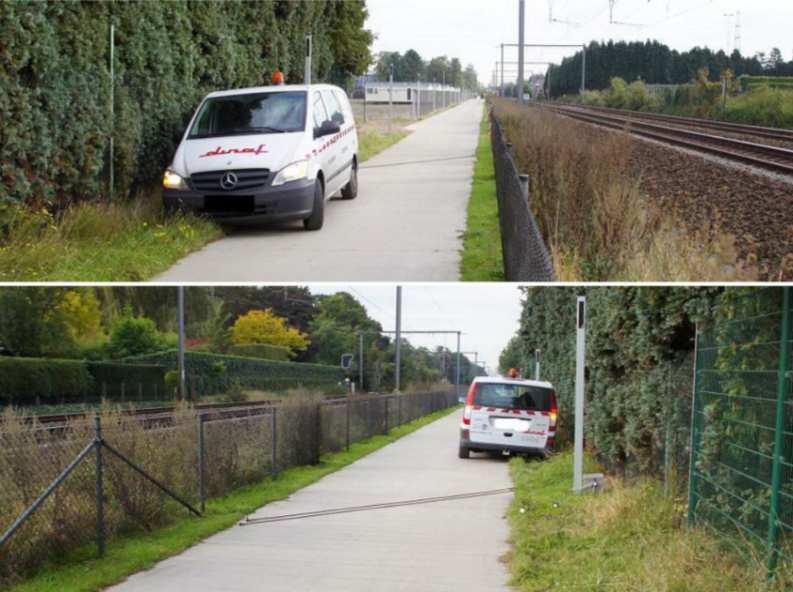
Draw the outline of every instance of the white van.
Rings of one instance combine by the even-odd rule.
[[[557,429],[558,409],[554,388],[549,382],[497,377],[476,377],[471,385],[466,400],[460,429],[459,458],[468,458],[471,452],[496,452],[511,454],[546,456],[553,447]]]
[[[163,180],[163,199],[167,209],[180,209],[208,214],[219,221],[232,224],[294,220],[303,220],[306,230],[319,230],[323,225],[325,201],[340,192],[343,199],[355,199],[358,191],[358,137],[351,107],[344,90],[328,85],[282,85],[217,92],[208,95],[194,114]]]

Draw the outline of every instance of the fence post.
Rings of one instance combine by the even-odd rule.
[[[277,408],[272,406],[271,419],[271,452],[272,474],[277,475]]]
[[[351,405],[350,396],[348,395],[346,403],[346,427],[345,425],[346,433],[346,450],[349,451],[350,447],[350,433],[351,411]]]
[[[205,447],[204,428],[205,416],[199,412],[198,419],[198,467],[199,489],[200,512],[203,514],[205,510]]]
[[[388,434],[389,430],[389,397],[385,397],[384,401],[385,413],[385,429],[384,434]]]
[[[778,371],[776,413],[772,476],[772,485],[769,516],[768,541],[769,550],[768,567],[768,577],[772,578],[776,568],[779,551],[777,547],[778,540],[779,508],[779,495],[781,487],[781,475],[784,439],[783,441],[785,406],[785,400],[787,395],[788,375],[790,368],[790,345],[791,337],[790,333],[791,317],[791,288],[786,286],[783,290],[783,303],[779,367]]]
[[[696,479],[697,473],[695,465],[698,453],[699,441],[699,426],[700,418],[698,414],[698,403],[700,352],[699,347],[701,336],[700,326],[697,322],[695,329],[694,371],[693,382],[693,387],[691,421],[691,439],[689,469],[688,523],[689,527],[693,527],[695,523],[695,515],[697,499],[697,495],[696,491],[697,485]]]
[[[316,426],[316,436],[315,459],[315,465],[320,463],[322,444],[322,404],[318,403],[316,407],[316,416],[315,420]]]
[[[95,496],[96,502],[96,527],[97,547],[98,557],[103,557],[105,553],[105,535],[104,512],[103,471],[103,466],[102,449],[103,443],[101,427],[101,419],[99,415],[94,416],[95,437],[94,440],[96,471]]]
[[[521,189],[523,194],[524,198],[528,201],[530,193],[530,178],[528,174],[520,174],[519,177]]]
[[[397,423],[398,425],[402,425],[403,421],[402,416],[402,396],[398,395],[397,394],[398,400],[397,398],[398,404],[398,418]]]

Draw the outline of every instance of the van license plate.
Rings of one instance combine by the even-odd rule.
[[[496,418],[494,421],[494,428],[501,430],[508,430],[518,432],[528,432],[530,424],[527,420],[500,418]]]

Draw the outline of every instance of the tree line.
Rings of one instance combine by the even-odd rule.
[[[774,47],[769,54],[759,53],[752,56],[744,56],[737,49],[728,55],[722,50],[714,51],[706,47],[695,47],[687,51],[676,51],[657,41],[629,42],[608,40],[608,42],[591,42],[586,49],[586,89],[603,89],[609,86],[611,78],[619,77],[629,82],[641,80],[649,84],[684,84],[696,79],[700,71],[706,70],[711,81],[719,80],[728,69],[735,78],[742,75],[793,76],[793,59],[785,61],[780,50]],[[575,55],[563,59],[560,65],[552,65],[550,71],[551,96],[574,94],[580,90],[583,51],[578,51]]]
[[[444,81],[448,85],[476,92],[480,87],[476,70],[471,63],[463,69],[461,61],[457,58],[450,58],[446,56],[437,56],[426,62],[416,50],[411,49],[402,54],[398,52],[383,52],[378,55],[375,66],[375,73],[378,81],[388,81],[392,72],[396,82],[412,82],[419,81],[440,83]]]
[[[185,292],[186,346],[190,351],[339,366],[343,354],[356,354],[350,377],[357,380],[359,333],[364,336],[364,388],[371,390],[392,390],[395,377],[395,342],[351,294],[344,292],[327,295],[315,295],[303,287],[186,287]],[[0,287],[0,356],[100,360],[116,360],[174,349],[177,343],[177,290],[171,287]],[[442,346],[432,349],[413,346],[404,339],[401,346],[401,373],[403,385],[455,381],[456,353]],[[485,372],[465,356],[461,356],[461,380],[468,381]]]

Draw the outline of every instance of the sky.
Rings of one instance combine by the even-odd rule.
[[[697,45],[731,52],[733,48],[735,17],[724,16],[740,11],[741,51],[748,56],[760,51],[768,53],[772,47],[779,47],[787,60],[793,59],[793,0],[758,0],[748,3],[743,0],[616,0],[613,19],[631,25],[609,24],[609,0],[526,0],[526,43],[580,44],[595,40],[637,40],[656,39],[678,50],[686,50]],[[518,31],[518,0],[366,0],[370,15],[366,26],[377,35],[373,52],[417,50],[425,59],[440,55],[459,57],[463,65],[473,63],[483,84],[490,84],[496,61],[500,59],[500,43],[517,43]],[[527,61],[557,61],[575,49],[526,49]],[[505,62],[517,61],[517,48],[505,57]],[[544,66],[530,66],[537,72],[544,71]],[[563,22],[549,22],[550,16]]]
[[[500,352],[517,330],[521,311],[521,292],[513,284],[434,284],[428,285],[410,284],[403,286],[402,303],[402,330],[421,330],[462,331],[462,352],[479,352],[479,361],[486,361],[488,373],[496,374]],[[351,294],[366,308],[369,315],[381,323],[384,330],[395,330],[396,285],[364,284],[306,284],[313,294],[327,294],[345,291]],[[410,335],[405,337],[412,345],[429,347],[446,346],[452,351],[456,350],[456,335],[432,336]]]

